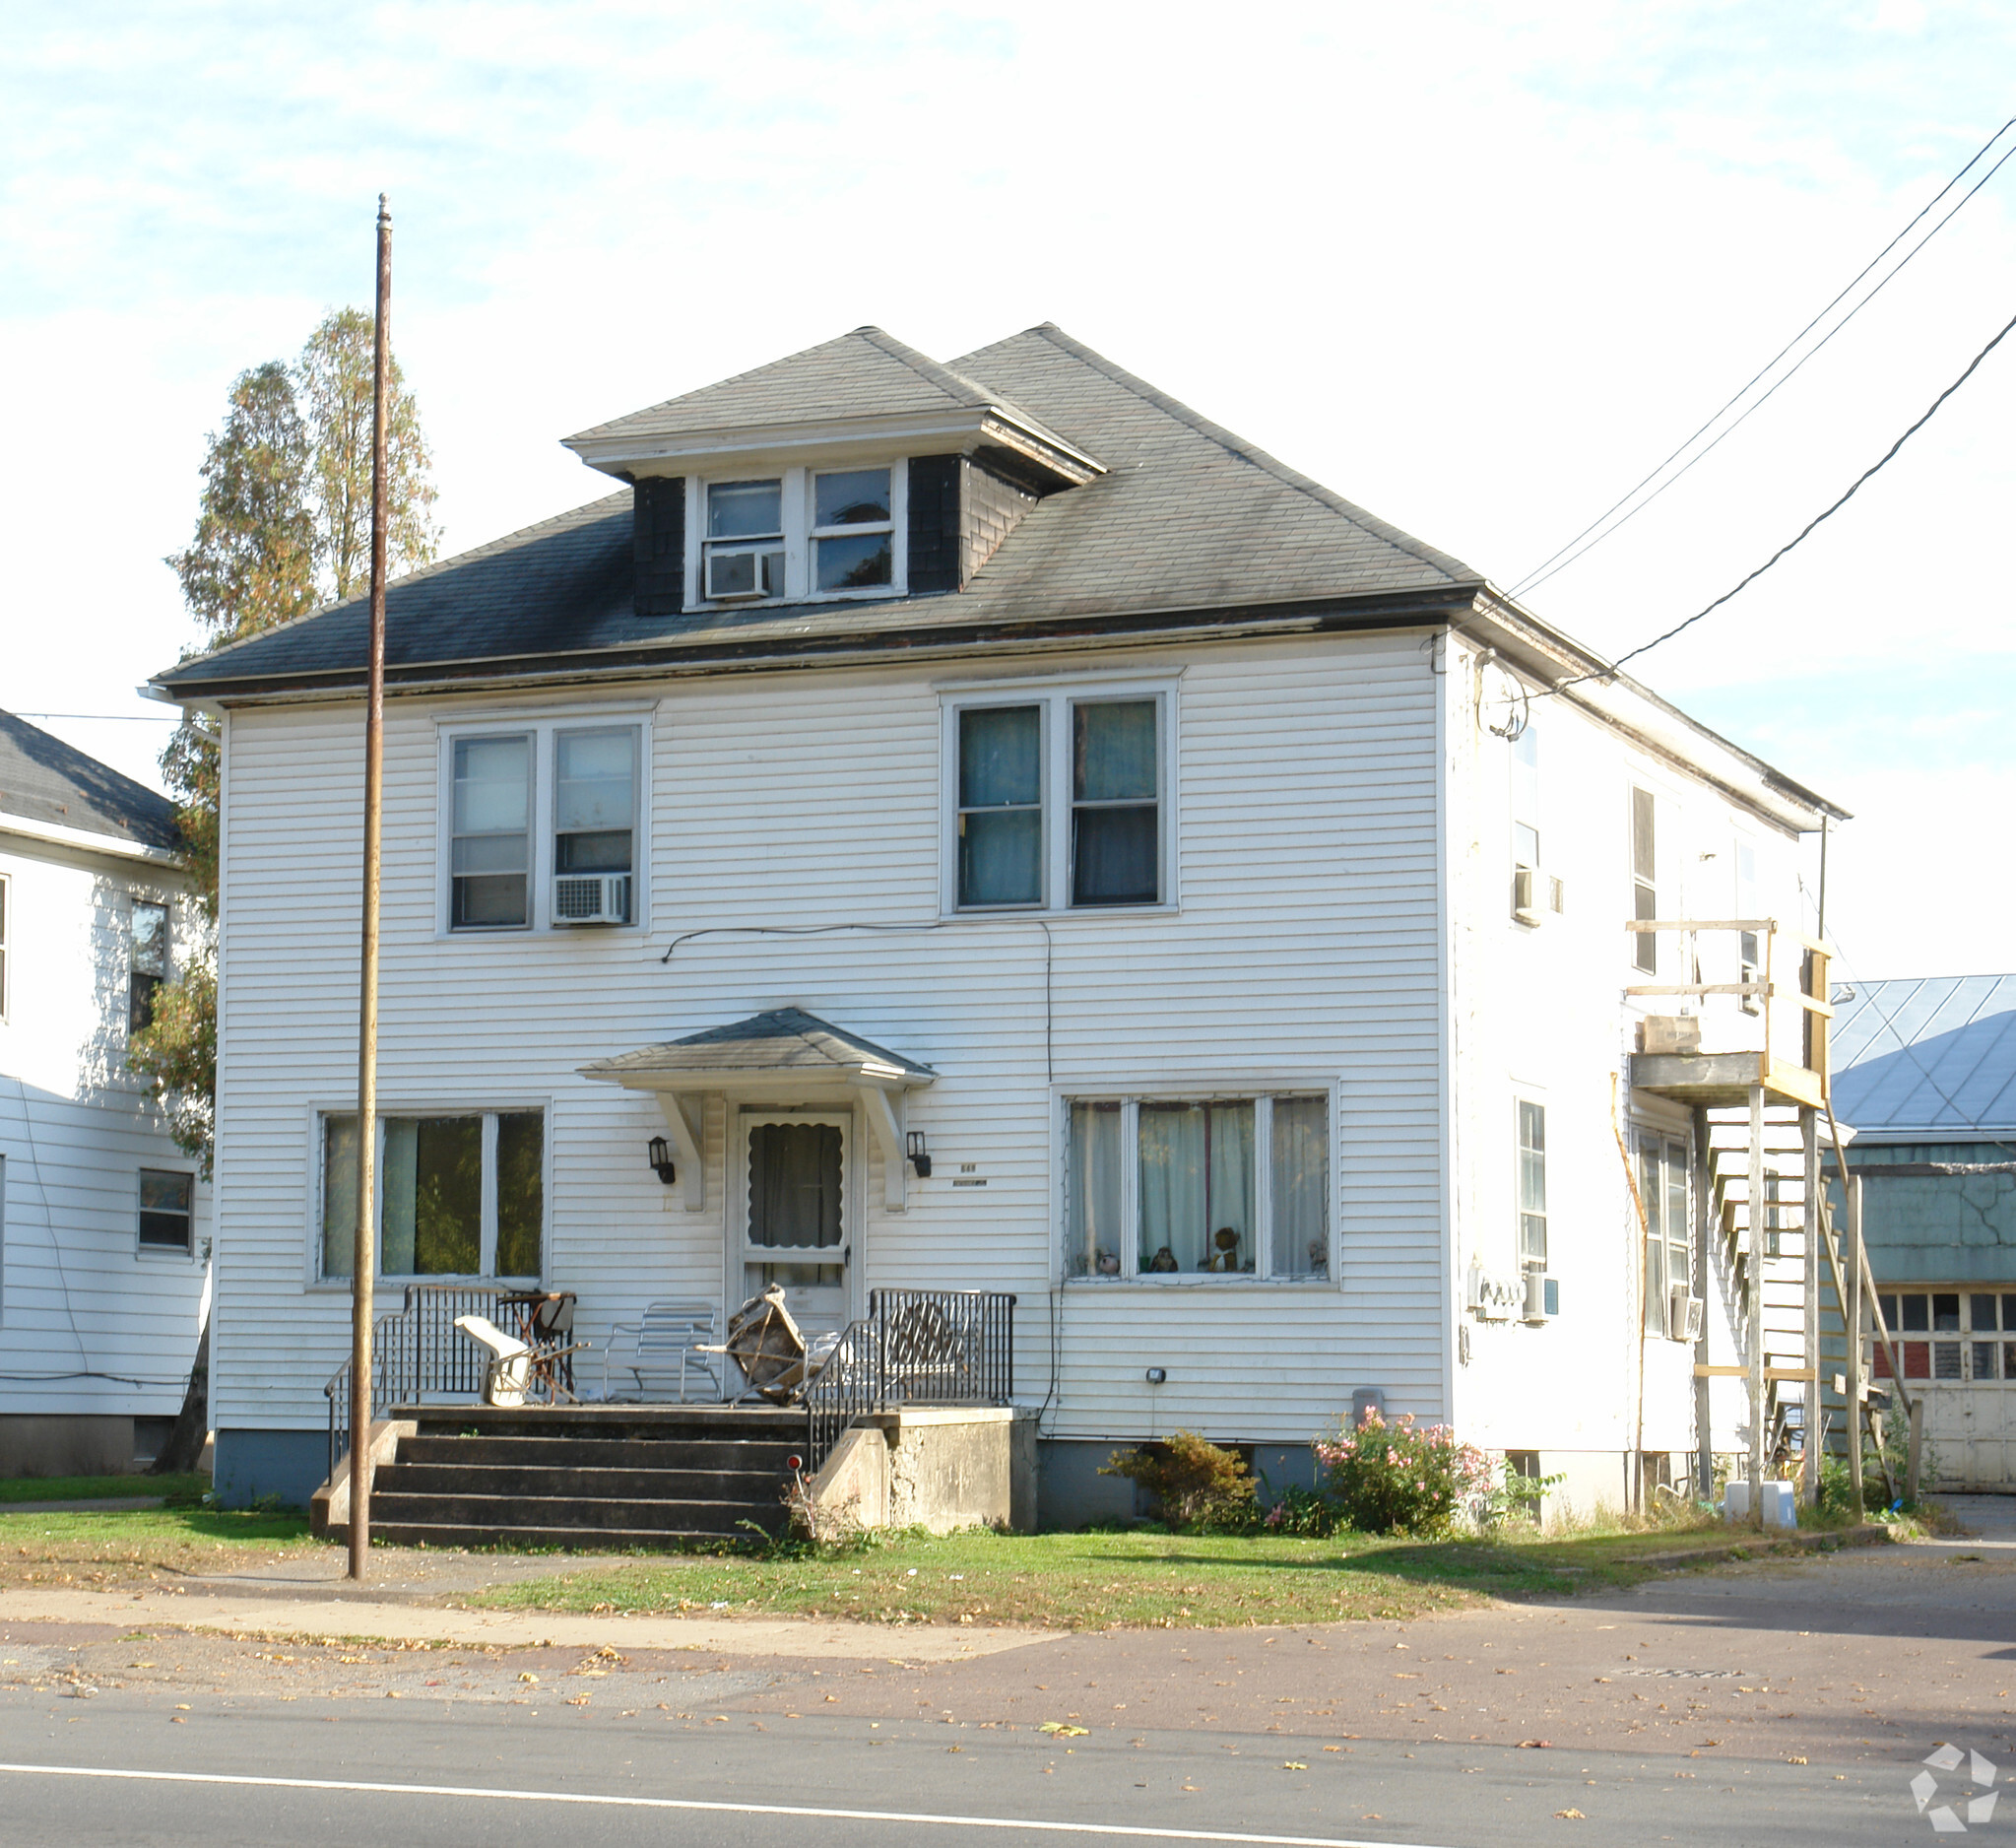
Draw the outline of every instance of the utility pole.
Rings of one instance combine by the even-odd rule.
[[[360,1582],[367,1576],[373,1382],[372,1333],[375,1249],[375,1140],[385,635],[385,588],[387,558],[387,453],[391,222],[385,194],[380,195],[376,230],[376,273],[368,678],[365,719],[363,886],[361,922],[358,1110],[358,1215],[353,1273],[353,1304],[349,1576]]]

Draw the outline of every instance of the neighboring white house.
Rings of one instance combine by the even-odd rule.
[[[814,1322],[858,1314],[871,1287],[983,1288],[1015,1292],[1014,1396],[1040,1414],[1043,1518],[1067,1522],[1114,1505],[1096,1467],[1120,1444],[1187,1427],[1252,1446],[1275,1483],[1309,1470],[1309,1442],[1365,1392],[1615,1502],[1643,1453],[1682,1476],[1699,1449],[1737,1450],[1735,1400],[1714,1411],[1696,1367],[1729,1357],[1726,1286],[1690,1199],[1695,1117],[1629,1083],[1641,985],[1740,979],[1627,919],[1799,915],[1799,835],[1841,812],[1675,710],[1449,558],[1354,507],[1045,325],[942,366],[871,328],[569,439],[621,492],[401,581],[389,595],[380,1069],[388,1302],[401,1277],[510,1276],[575,1291],[587,1340],[657,1297],[734,1303],[774,1277]],[[224,1492],[304,1496],[325,1472],[325,1383],[346,1356],[361,820],[363,604],[352,601],[158,676],[163,691],[226,715],[215,1427]],[[1672,1287],[1709,1300],[1705,1333],[1667,1326]],[[1760,1023],[1719,997],[1703,1018],[1751,1046]],[[646,1166],[647,1139],[671,1133],[676,1184]],[[1632,1171],[1653,1198],[1644,1253]]]
[[[199,1337],[211,1246],[208,1186],[168,1134],[147,1085],[125,1069],[128,1031],[146,1020],[154,989],[171,974],[189,922],[173,809],[166,800],[27,722],[0,712],[0,1475],[120,1472],[153,1455],[181,1406]]]

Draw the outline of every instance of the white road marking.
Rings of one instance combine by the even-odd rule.
[[[0,1762],[0,1774],[107,1779],[305,1791],[418,1796],[841,1820],[854,1820],[1141,1839],[1245,1844],[1260,1848],[1430,1848],[1429,1844],[1375,1843],[1355,1838],[1318,1837],[1067,1821],[562,1792],[95,1767],[62,1766]]]

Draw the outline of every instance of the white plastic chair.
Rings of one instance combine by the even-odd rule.
[[[490,1352],[486,1370],[484,1400],[489,1406],[512,1407],[525,1405],[534,1349],[482,1316],[472,1314],[455,1318],[454,1327]]]
[[[710,1382],[716,1402],[726,1396],[716,1350],[707,1352],[716,1339],[718,1316],[713,1304],[677,1301],[658,1301],[646,1305],[637,1321],[615,1323],[603,1352],[603,1399],[610,1398],[611,1371],[629,1372],[640,1394],[652,1390],[654,1381],[669,1387],[676,1372],[679,1403],[687,1403],[687,1368],[695,1368]]]

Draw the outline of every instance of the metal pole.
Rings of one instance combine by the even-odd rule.
[[[1842,1162],[1841,1175],[1847,1210],[1847,1250],[1844,1254],[1847,1291],[1843,1317],[1846,1331],[1847,1435],[1852,1496],[1857,1521],[1864,1517],[1863,1428],[1866,1411],[1866,1389],[1862,1377],[1861,1195],[1860,1178],[1850,1173]]]
[[[1763,1523],[1763,1485],[1765,1478],[1765,1415],[1764,1215],[1764,1089],[1761,1084],[1750,1087],[1748,1121],[1748,1264],[1746,1321],[1749,1342],[1748,1356],[1750,1425],[1749,1474],[1751,1488],[1751,1518],[1760,1528]]]
[[[367,1575],[369,1532],[375,1198],[375,1140],[385,631],[385,587],[387,557],[387,446],[391,223],[385,195],[380,195],[376,231],[376,277],[368,681],[365,719],[363,886],[361,925],[358,1064],[358,1182],[353,1287],[351,1467],[349,1576],[361,1582]]]

